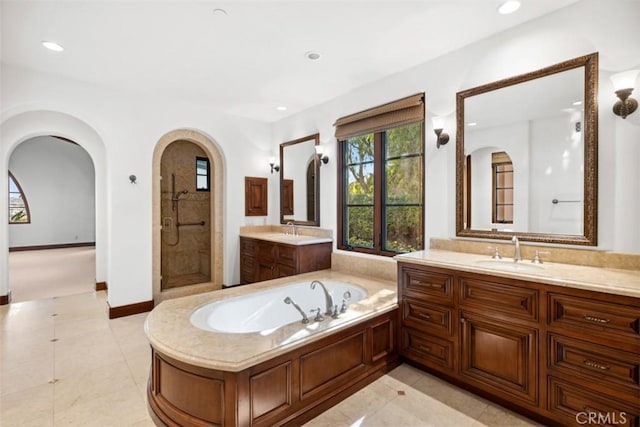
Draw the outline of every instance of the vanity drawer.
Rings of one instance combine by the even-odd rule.
[[[454,337],[454,329],[453,324],[454,312],[452,308],[420,302],[407,298],[402,302],[402,310],[403,322],[405,325],[447,337]]]
[[[404,294],[417,298],[440,301],[453,304],[453,276],[446,274],[422,270],[405,266],[401,266],[401,284]]]
[[[257,247],[257,243],[255,240],[247,238],[240,237],[240,249],[242,254],[244,255],[253,256]]]
[[[277,263],[281,265],[285,265],[295,267],[296,263],[297,255],[297,247],[292,246],[278,245],[277,248]]]
[[[625,391],[628,395],[636,398],[640,397],[640,354],[628,353],[615,349],[555,334],[549,334],[549,359],[549,369],[573,376],[580,376],[591,382]]]
[[[478,311],[483,314],[492,313],[501,313],[511,318],[515,317],[525,320],[533,321],[537,322],[539,318],[539,291],[535,289],[471,278],[461,277],[459,280],[460,288],[459,301],[460,307]]]
[[[548,385],[548,409],[552,414],[553,419],[561,421],[563,425],[582,425],[619,426],[638,427],[640,423],[640,411],[637,405],[622,401],[613,396],[608,396],[581,386],[560,380],[549,376]]]
[[[560,327],[582,333],[586,337],[596,332],[598,337],[615,339],[630,342],[635,342],[635,346],[640,345],[640,308],[636,308],[619,304],[604,301],[600,301],[573,296],[548,293],[548,322],[551,327]]]
[[[441,371],[454,371],[454,343],[450,341],[420,333],[410,328],[402,327],[402,354],[409,359]]]

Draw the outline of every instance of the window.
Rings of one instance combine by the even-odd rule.
[[[210,191],[210,164],[208,158],[200,157],[196,157],[196,191]]]
[[[30,214],[26,198],[19,184],[13,175],[9,171],[9,224],[25,224],[30,223]]]
[[[423,185],[424,181],[423,140],[423,123],[414,123],[373,133],[369,133],[348,138],[340,142],[342,162],[342,171],[340,179],[342,198],[339,202],[342,222],[340,240],[340,248],[384,255],[391,255],[423,249]]]
[[[506,152],[492,153],[493,196],[493,223],[513,224],[513,210],[514,206],[513,201],[513,166],[510,158]]]

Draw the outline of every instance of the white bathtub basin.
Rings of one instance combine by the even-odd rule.
[[[312,291],[309,280],[282,287],[257,292],[250,294],[209,303],[195,309],[190,316],[190,323],[201,329],[220,333],[253,333],[272,330],[291,323],[301,322],[302,316],[292,305],[283,303],[286,297],[290,297],[295,303],[299,305],[313,323],[313,316],[309,311],[318,308],[325,312],[325,296],[320,286],[316,286]],[[341,307],[344,293],[349,290],[351,297],[347,304],[356,302],[366,297],[367,293],[365,289],[352,284],[334,281],[322,281],[333,298],[334,303]]]

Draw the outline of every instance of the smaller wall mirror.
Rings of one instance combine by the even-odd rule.
[[[320,210],[319,193],[319,163],[314,146],[319,145],[319,133],[308,136],[280,144],[280,220],[283,225],[289,222],[302,225],[319,226],[319,214]]]
[[[515,234],[523,240],[550,243],[597,245],[597,75],[598,57],[595,53],[559,63],[549,67],[463,91],[457,94],[457,147],[456,232],[457,236],[508,239]]]

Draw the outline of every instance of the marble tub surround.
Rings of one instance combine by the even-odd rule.
[[[322,243],[332,242],[333,231],[315,227],[295,226],[297,235],[285,234],[289,232],[289,226],[283,225],[253,225],[251,226],[244,226],[240,228],[240,237],[244,237],[271,241],[281,243],[299,245]]]
[[[382,280],[397,281],[397,263],[393,258],[381,256],[372,255],[343,251],[334,251],[331,255],[332,270],[347,273],[379,278]]]
[[[145,331],[152,346],[161,352],[175,359],[206,368],[237,372],[324,337],[336,330],[376,316],[382,313],[390,311],[397,307],[397,285],[395,281],[382,281],[328,270],[324,270],[285,278],[273,280],[165,301],[154,308],[145,322]],[[238,334],[229,334],[204,331],[192,325],[189,319],[193,310],[207,303],[302,281],[310,281],[315,279],[340,281],[354,284],[365,288],[369,294],[365,299],[349,305],[348,310],[337,319],[328,318],[322,322],[312,322],[306,325],[296,322],[269,332]],[[318,292],[318,306],[322,305],[323,300],[322,295]],[[283,309],[294,309],[288,306],[283,303]]]
[[[517,271],[488,267],[492,260],[489,254],[481,255],[463,252],[456,252],[437,249],[430,249],[396,256],[395,259],[399,261],[421,264],[436,267],[449,268],[468,272],[489,274],[502,277],[528,280],[546,284],[635,297],[640,297],[640,270],[631,270],[595,267],[558,263],[546,262],[541,265],[535,265],[524,259],[517,264],[524,264],[522,270]],[[505,257],[502,262],[506,264],[510,263],[511,259]]]
[[[523,261],[530,261],[534,256],[537,249],[544,263],[549,262],[580,265],[582,266],[601,267],[619,269],[640,270],[640,254],[624,253],[590,249],[549,246],[538,244],[534,245],[526,242],[520,242]],[[502,258],[512,258],[514,253],[514,245],[509,241],[498,240],[492,241],[476,241],[456,239],[449,239],[431,238],[429,248],[449,251],[491,255],[497,246]]]

